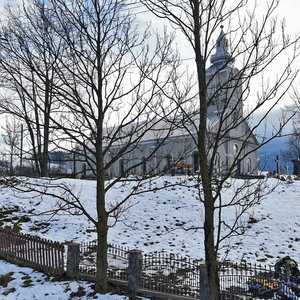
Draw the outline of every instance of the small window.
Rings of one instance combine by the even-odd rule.
[[[86,177],[87,169],[86,163],[83,163],[82,166],[82,174],[84,177],[85,175]]]
[[[147,172],[147,162],[146,157],[142,157],[141,164],[142,170],[142,174],[146,174]]]
[[[220,156],[218,152],[217,152],[215,156],[215,159],[214,168],[217,174],[220,174],[221,173],[221,169]]]
[[[172,167],[172,163],[173,159],[171,154],[167,154],[166,157],[166,169],[168,170]]]
[[[200,166],[200,162],[199,155],[198,151],[194,151],[192,155],[193,167],[194,172],[200,171],[199,170]]]
[[[247,170],[248,174],[251,174],[252,172],[252,165],[251,160],[249,157],[247,160]]]
[[[124,160],[122,159],[120,159],[119,162],[119,174],[120,176],[124,176],[125,170]]]
[[[235,156],[236,155],[237,155],[239,151],[239,146],[236,144],[234,144],[233,148]]]

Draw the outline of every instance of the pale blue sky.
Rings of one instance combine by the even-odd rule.
[[[299,19],[300,19],[300,0],[281,0],[279,4],[279,8],[277,11],[279,18],[286,18],[287,31],[292,35],[299,33],[300,31]],[[191,58],[194,56],[187,42],[181,39],[178,42],[178,43],[182,51],[181,56],[183,58]],[[3,8],[5,3],[9,3],[14,4],[22,0],[0,0],[0,18],[3,17]],[[139,21],[144,20],[142,21],[153,19],[153,15],[149,14],[142,13],[137,16]],[[258,4],[261,9],[262,15],[264,12],[263,8],[267,1],[265,0],[257,0]],[[270,70],[271,77],[275,75],[277,70],[275,68]],[[287,94],[283,103],[284,106],[289,98]],[[193,69],[194,61],[192,58],[188,63],[190,63]],[[255,0],[249,0],[249,3],[253,4]],[[153,22],[153,26],[157,25],[157,21]],[[217,31],[215,39],[220,34]],[[138,11],[142,11],[144,9],[139,8]],[[299,69],[300,67],[300,60],[299,62]]]

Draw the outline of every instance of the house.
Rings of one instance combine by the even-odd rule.
[[[228,42],[222,27],[220,34],[217,40],[215,52],[211,57],[211,66],[206,70],[208,91],[208,152],[211,145],[215,145],[215,141],[219,140],[215,157],[215,163],[216,173],[221,174],[229,169],[234,164],[234,171],[236,175],[251,174],[257,174],[257,159],[256,150],[258,143],[243,115],[243,91],[240,72],[234,65],[234,61],[228,51]],[[137,125],[134,131],[135,124],[129,126],[127,138],[120,138],[112,143],[104,142],[104,146],[109,145],[105,152],[104,161],[108,165],[106,175],[110,177],[147,174],[156,172],[179,173],[193,173],[199,171],[199,156],[195,142],[197,122],[197,112],[189,121],[182,124],[162,120],[154,121],[150,124]],[[80,176],[87,177],[94,175],[91,156],[85,163],[83,157],[76,163],[76,170]],[[136,141],[120,155],[120,151],[129,138]],[[139,137],[140,128],[149,126],[149,130]],[[104,135],[108,137],[114,135],[114,130],[109,128]]]

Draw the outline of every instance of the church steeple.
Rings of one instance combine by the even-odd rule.
[[[230,53],[228,40],[223,30],[223,26],[222,25],[215,47],[215,53],[210,58],[211,65],[206,71],[208,86],[208,95],[210,104],[209,111],[212,115],[218,114],[231,109],[235,110],[238,116],[241,117],[243,113],[242,88],[242,84],[240,81],[240,75],[239,70],[235,67],[233,58]]]
[[[228,51],[228,41],[223,30],[224,26],[222,25],[221,25],[221,31],[217,40],[216,45],[216,50],[215,54],[212,55],[210,59],[212,65],[223,65],[233,60],[232,59],[232,58]]]

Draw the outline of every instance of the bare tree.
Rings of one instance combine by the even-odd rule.
[[[6,14],[7,22],[2,24],[0,33],[1,39],[0,62],[2,80],[1,85],[3,91],[0,103],[1,112],[7,114],[12,115],[21,120],[27,128],[30,143],[28,152],[34,158],[36,172],[40,176],[46,176],[48,172],[47,168],[48,164],[48,156],[50,140],[50,115],[53,107],[55,106],[52,87],[56,79],[55,70],[61,66],[57,66],[57,60],[63,51],[62,39],[59,39],[50,26],[51,14],[47,11],[44,2],[37,0],[30,3],[24,3],[22,7],[14,8],[8,7]]]
[[[198,150],[200,165],[200,183],[199,196],[204,205],[205,260],[207,268],[210,294],[209,299],[214,300],[220,298],[218,271],[218,253],[221,241],[232,235],[244,233],[245,227],[241,224],[242,216],[262,198],[261,188],[254,188],[254,184],[248,181],[237,188],[236,194],[230,201],[222,199],[222,189],[227,184],[230,177],[239,173],[241,164],[259,148],[270,140],[263,136],[260,140],[260,144],[256,141],[255,131],[270,114],[273,108],[277,105],[296,77],[297,73],[292,70],[293,63],[298,55],[298,38],[292,39],[286,34],[284,22],[278,23],[274,13],[279,1],[269,1],[263,15],[258,14],[257,6],[249,1],[236,1],[231,4],[227,1],[217,0],[200,1],[196,0],[178,2],[170,0],[165,1],[141,0],[155,16],[161,19],[166,19],[185,36],[194,53],[198,84],[197,88],[198,104],[194,105],[194,109],[192,114],[185,113],[192,111],[183,106],[182,111],[188,121],[187,129],[193,138]],[[290,59],[283,68],[280,74],[270,80],[265,77],[265,71],[277,62],[283,53],[290,53]],[[239,209],[233,224],[226,224],[222,218],[222,210],[231,205]],[[233,138],[241,141],[234,146],[233,152],[227,148],[226,153],[227,159],[220,161],[218,153],[222,147],[228,147]],[[252,120],[251,128],[247,123],[262,107],[266,111],[256,124]],[[255,97],[249,110],[244,110],[242,103],[251,97]],[[279,135],[284,124],[281,124],[271,139]],[[234,67],[233,61],[240,62],[240,69]],[[260,89],[256,89],[258,77],[261,81]],[[223,24],[227,24],[226,29],[226,36],[223,30]],[[254,167],[249,164],[249,171],[253,172]],[[214,39],[219,32],[219,38]]]
[[[59,149],[71,152],[96,179],[96,213],[88,211],[72,189],[62,185],[60,187],[64,196],[53,195],[65,203],[57,209],[74,209],[81,212],[95,225],[97,232],[96,291],[106,292],[107,288],[107,242],[109,225],[118,219],[121,213],[129,207],[128,201],[132,196],[145,192],[142,186],[143,180],[148,180],[151,176],[163,174],[158,165],[166,158],[157,156],[157,150],[165,145],[170,134],[176,125],[178,107],[170,101],[176,85],[180,86],[181,75],[178,68],[178,55],[171,47],[173,36],[163,32],[161,37],[157,35],[151,36],[149,29],[139,32],[125,1],[105,0],[107,1],[53,0],[48,3],[47,10],[52,18],[45,16],[45,24],[51,24],[51,31],[65,47],[59,55],[55,55],[57,48],[49,48],[49,58],[55,57],[55,67],[53,71],[59,80],[51,81],[51,92],[57,104],[48,115],[53,133],[52,143]],[[144,176],[135,176],[138,180],[135,189],[121,199],[109,199],[109,192],[114,186],[122,184],[124,176],[139,174],[137,170],[145,167],[145,161],[147,165]],[[29,190],[40,190],[44,195],[48,193],[47,185],[43,187],[30,186]],[[149,148],[142,146],[145,139],[153,140],[153,147]],[[112,169],[114,177],[105,183],[107,176],[112,176]],[[36,82],[28,80],[31,85]],[[160,119],[163,114],[165,120]],[[189,93],[188,87],[185,93]]]
[[[294,87],[292,94],[293,104],[287,107],[287,111],[293,116],[292,123],[292,130],[290,134],[287,142],[288,144],[288,150],[285,151],[285,155],[290,159],[288,160],[299,159],[300,157],[300,128],[299,124],[300,114],[300,96],[299,91],[295,88]]]
[[[289,157],[291,159],[299,159],[300,157],[300,135],[299,128],[296,127],[298,126],[295,126],[291,135],[288,140],[289,154],[290,154]]]
[[[22,134],[21,130],[21,126],[19,122],[18,123],[16,119],[12,119],[10,122],[7,118],[6,120],[6,124],[2,127],[3,133],[1,134],[4,142],[8,148],[7,150],[4,150],[6,155],[7,153],[9,157],[9,174],[12,175],[14,174],[14,170],[13,165],[17,158],[19,158],[20,153],[21,135]]]

